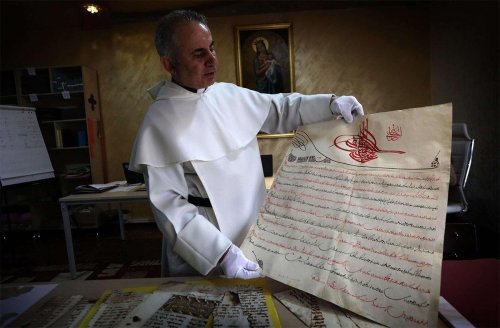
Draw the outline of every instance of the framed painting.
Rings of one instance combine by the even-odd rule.
[[[282,23],[278,24],[272,24],[241,26],[235,26],[236,45],[237,83],[241,86],[264,93],[269,93],[269,94],[294,92],[294,70],[292,28],[291,23]]]

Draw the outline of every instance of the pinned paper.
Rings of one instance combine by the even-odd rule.
[[[36,102],[38,101],[38,97],[37,94],[29,94],[29,98],[31,102]]]

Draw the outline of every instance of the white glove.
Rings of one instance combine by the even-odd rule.
[[[257,278],[261,276],[258,264],[248,260],[239,248],[233,244],[230,247],[224,258],[220,264],[223,271],[227,278],[233,278],[248,279]]]
[[[344,120],[348,123],[353,123],[353,115],[364,115],[363,107],[357,100],[354,96],[341,96],[332,98],[332,101],[330,105],[330,108],[333,114],[341,115]]]

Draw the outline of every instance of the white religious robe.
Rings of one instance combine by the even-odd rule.
[[[220,258],[232,243],[239,246],[256,218],[266,192],[259,150],[256,136],[259,131],[267,133],[281,133],[291,131],[302,125],[332,119],[333,115],[329,107],[331,95],[263,94],[228,83],[217,83],[196,93],[187,90],[169,81],[163,81],[150,92],[154,99],[138,131],[131,156],[129,169],[144,173],[155,220],[173,251],[200,273],[206,274],[216,267]],[[188,202],[188,195],[206,197],[211,201],[212,209],[198,208]],[[169,261],[170,270],[176,270]]]

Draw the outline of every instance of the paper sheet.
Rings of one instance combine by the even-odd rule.
[[[83,320],[79,327],[220,327],[281,327],[272,299],[263,279],[255,279],[248,281],[233,279],[214,279],[185,282],[167,282],[159,286],[128,288],[120,290],[109,290],[103,293],[99,300]]]
[[[350,125],[340,121],[331,121],[305,126],[297,131],[258,217],[241,247],[247,257],[259,263],[265,275],[329,301],[353,312],[385,325],[393,327],[432,327],[437,325],[443,238],[446,214],[451,148],[451,134],[452,112],[451,104],[373,114],[358,118]]]
[[[0,327],[6,327],[39,300],[53,290],[58,284],[39,284],[41,285],[11,286],[0,286]]]
[[[70,296],[53,296],[47,301],[31,316],[23,322],[16,324],[16,327],[69,327],[76,327],[91,307],[93,303],[91,300],[87,299],[81,295],[74,295]]]
[[[286,290],[272,295],[277,299],[289,310],[295,315],[308,327],[314,327],[318,328],[323,327],[356,328],[381,328],[386,326],[378,324],[339,307],[334,304],[318,298],[312,295],[296,289]]]

